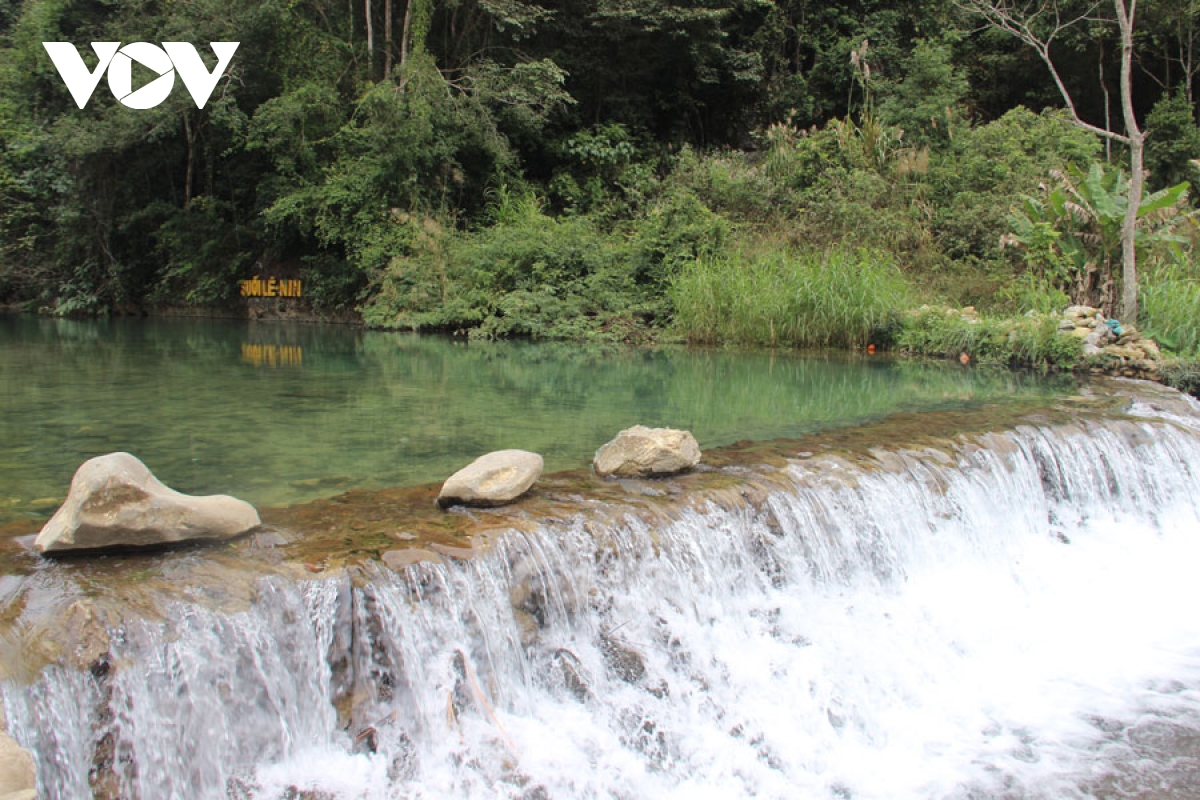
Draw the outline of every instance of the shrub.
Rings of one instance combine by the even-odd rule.
[[[1167,360],[1160,365],[1160,372],[1163,382],[1167,385],[1192,395],[1200,397],[1200,358],[1192,357]]]
[[[739,220],[763,220],[778,212],[781,194],[780,185],[761,165],[750,163],[745,154],[734,152],[702,154],[685,147],[678,157],[671,173],[664,181],[669,191],[690,193],[709,209]]]
[[[368,323],[377,327],[466,331],[481,337],[581,338],[620,330],[619,337],[629,333],[628,318],[636,317],[643,323],[662,311],[657,305],[655,286],[638,282],[633,249],[624,235],[605,231],[589,217],[573,216],[554,218],[544,213],[540,200],[530,193],[512,193],[497,191],[490,213],[492,225],[466,232],[425,227],[420,251],[416,256],[392,259],[363,315]]]
[[[948,358],[965,354],[977,362],[1052,369],[1069,369],[1078,364],[1082,353],[1082,341],[1076,337],[1059,335],[1057,331],[1058,318],[1054,315],[1033,314],[1016,318],[992,318],[965,314],[953,309],[924,307],[902,319],[896,341],[899,350],[913,354]]]
[[[1163,188],[1194,179],[1196,175],[1189,162],[1200,154],[1200,127],[1195,123],[1194,111],[1182,87],[1172,94],[1164,94],[1145,119],[1148,134],[1145,159],[1152,188]]]

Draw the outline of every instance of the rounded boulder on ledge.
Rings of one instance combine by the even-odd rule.
[[[36,769],[34,760],[30,752],[22,747],[7,733],[0,731],[0,800],[36,800]]]
[[[544,462],[540,454],[515,449],[491,452],[478,458],[446,480],[436,501],[443,508],[455,505],[465,505],[485,507],[504,505],[511,502],[527,492],[542,473]]]
[[[162,547],[198,540],[225,540],[244,534],[260,525],[259,514],[250,504],[227,495],[191,496],[180,493],[161,483],[140,460],[128,453],[117,452],[87,460],[74,474],[66,500],[37,536],[34,547],[43,553],[120,548]]]
[[[666,428],[651,428],[638,425],[622,431],[614,439],[603,446],[596,452],[593,462],[594,469],[600,476],[637,477],[647,477],[671,475],[694,467],[700,462],[701,452],[695,437],[690,431]]]

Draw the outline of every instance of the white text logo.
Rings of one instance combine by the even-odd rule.
[[[116,99],[125,106],[136,109],[148,109],[159,105],[172,91],[176,71],[199,108],[204,108],[240,42],[212,42],[210,46],[218,60],[216,66],[210,73],[193,44],[180,42],[163,42],[161,47],[147,42],[132,42],[122,47],[120,42],[92,42],[91,46],[99,61],[94,71],[89,71],[74,44],[61,42],[42,42],[77,105],[82,109],[91,97],[103,74],[107,70],[109,88]],[[136,90],[132,90],[132,66],[135,61],[159,76]]]

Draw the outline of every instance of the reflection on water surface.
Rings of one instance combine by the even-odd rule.
[[[746,439],[790,436],[881,417],[902,410],[961,407],[1012,398],[1055,394],[1071,385],[1068,379],[882,358],[668,349],[611,351],[574,343],[484,343],[329,326],[194,320],[58,320],[0,316],[0,521],[47,516],[57,506],[78,463],[95,455],[122,449],[140,456],[165,483],[186,493],[233,493],[258,505],[284,505],[347,490],[438,481],[484,451],[514,447],[541,452],[550,471],[587,464],[596,448],[624,428],[636,423],[691,428],[704,448]]]

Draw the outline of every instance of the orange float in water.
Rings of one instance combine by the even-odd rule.
[[[869,354],[873,354],[876,352],[876,348],[874,344],[869,344],[867,347],[867,353]]]
[[[964,365],[968,364],[970,361],[970,356],[964,352],[959,355],[960,362]]]

